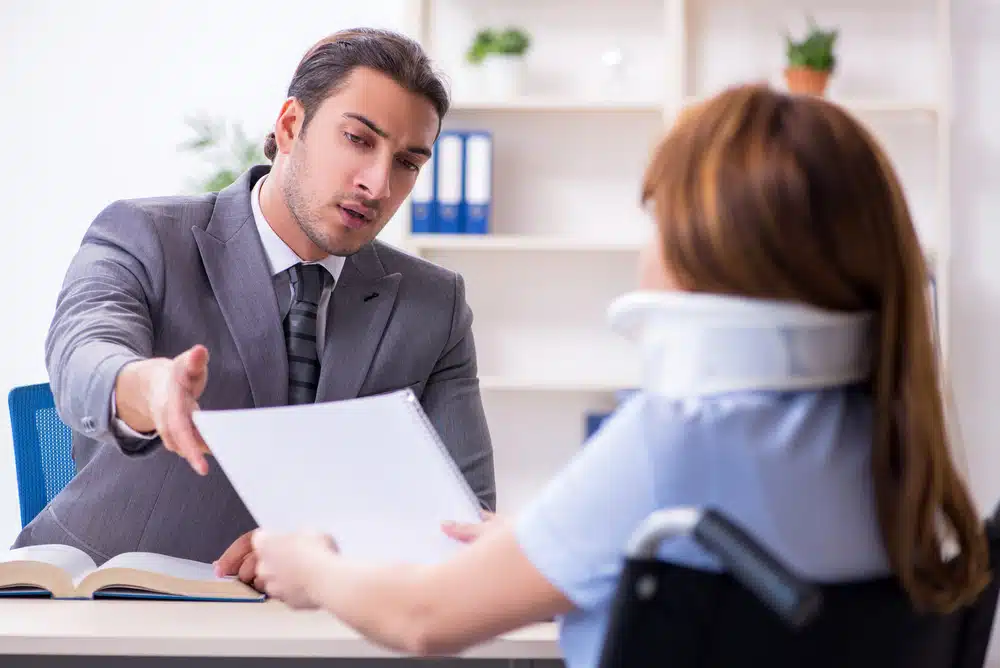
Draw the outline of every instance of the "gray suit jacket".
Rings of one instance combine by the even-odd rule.
[[[208,385],[199,402],[204,410],[282,405],[287,401],[287,359],[276,294],[250,207],[249,190],[269,167],[255,167],[219,194],[113,202],[94,220],[69,268],[46,342],[46,361],[59,415],[74,431],[73,453],[78,473],[68,486],[24,529],[14,545],[60,543],[78,546],[100,562],[125,551],[151,551],[204,561],[214,561],[239,536],[256,525],[221,470],[210,458],[210,474],[200,478],[183,459],[159,446],[159,440],[136,442],[118,439],[111,423],[111,396],[118,370],[129,361],[158,356],[172,357],[201,342],[210,352]],[[460,275],[375,241],[348,259],[331,297],[317,401],[338,400],[412,387],[467,481],[487,508],[496,506],[492,448],[480,396],[470,310]],[[338,436],[334,426],[328,434],[317,434],[316,447]],[[281,457],[281,443],[274,443],[274,457]]]

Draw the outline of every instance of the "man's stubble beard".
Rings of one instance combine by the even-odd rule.
[[[299,150],[291,155],[288,167],[280,189],[286,205],[296,223],[309,240],[317,247],[329,255],[346,257],[358,252],[360,248],[346,248],[335,246],[333,241],[325,234],[321,217],[312,214],[308,199],[301,190],[301,185],[308,175],[308,169],[304,167],[305,159],[305,147],[301,146]]]

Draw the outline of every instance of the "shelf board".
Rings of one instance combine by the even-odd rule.
[[[924,103],[918,102],[867,100],[862,99],[852,100],[841,100],[831,99],[831,101],[844,107],[849,110],[859,113],[912,114],[934,116],[939,113],[939,106],[931,102]]]
[[[526,235],[428,234],[417,234],[408,236],[407,244],[420,251],[449,250],[474,251],[533,251],[556,252],[638,252],[646,242],[638,240],[586,239],[556,236]]]
[[[451,108],[456,111],[517,112],[545,111],[560,112],[640,112],[663,113],[669,109],[670,100],[595,98],[564,96],[551,97],[543,96],[527,96],[507,99],[484,98],[480,99],[455,99]],[[939,113],[939,105],[932,101],[923,102],[919,101],[838,98],[828,97],[829,101],[844,107],[855,113],[913,114],[933,116]],[[706,96],[689,96],[684,99],[685,105],[704,100]]]
[[[858,99],[829,97],[825,99],[852,112],[862,114],[903,114],[935,116],[939,113],[939,105],[933,102],[923,102],[899,100]],[[689,105],[704,100],[708,96],[690,96],[685,99],[685,104]]]
[[[559,379],[525,378],[486,375],[480,377],[480,388],[485,391],[584,393],[612,393],[622,390],[635,389],[638,385],[638,381],[629,381],[625,379]]]
[[[478,111],[501,112],[536,111],[580,112],[650,112],[662,114],[664,110],[664,101],[649,99],[622,99],[592,98],[569,96],[548,97],[542,96],[526,96],[507,99],[458,99],[453,101],[451,108],[456,111]]]

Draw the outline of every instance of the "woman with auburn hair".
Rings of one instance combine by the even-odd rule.
[[[658,234],[641,259],[641,293],[627,295],[611,309],[616,326],[633,333],[643,352],[644,383],[515,521],[494,519],[470,529],[475,538],[450,561],[432,566],[371,566],[339,556],[332,536],[255,534],[259,574],[268,593],[298,607],[321,607],[379,644],[416,655],[453,653],[529,623],[560,617],[562,649],[570,668],[596,664],[628,537],[651,511],[670,506],[713,506],[738,522],[801,576],[820,583],[894,574],[918,609],[945,612],[974,599],[988,581],[988,553],[978,514],[951,460],[926,293],[927,269],[897,176],[874,139],[843,110],[819,98],[789,96],[758,85],[732,88],[685,112],[658,146],[645,173],[641,200],[651,208]],[[721,566],[691,540],[665,543],[659,557],[690,568],[714,570]]]

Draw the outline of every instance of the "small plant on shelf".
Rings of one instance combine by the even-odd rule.
[[[479,31],[476,35],[466,54],[469,62],[476,65],[483,63],[489,57],[501,56],[510,57],[522,57],[530,47],[531,41],[527,33],[519,28],[511,27],[501,31],[487,28]]]
[[[839,31],[835,29],[827,30],[822,29],[809,17],[806,37],[800,41],[794,40],[790,35],[786,35],[787,67],[785,71],[786,84],[791,92],[815,95],[824,95],[830,78],[836,68],[837,60],[835,49]]]
[[[502,30],[488,28],[478,31],[466,54],[467,62],[481,68],[486,72],[486,83],[490,94],[501,97],[510,97],[520,93],[523,74],[523,65],[524,57],[531,45],[531,37],[523,30],[516,27],[509,27]]]

